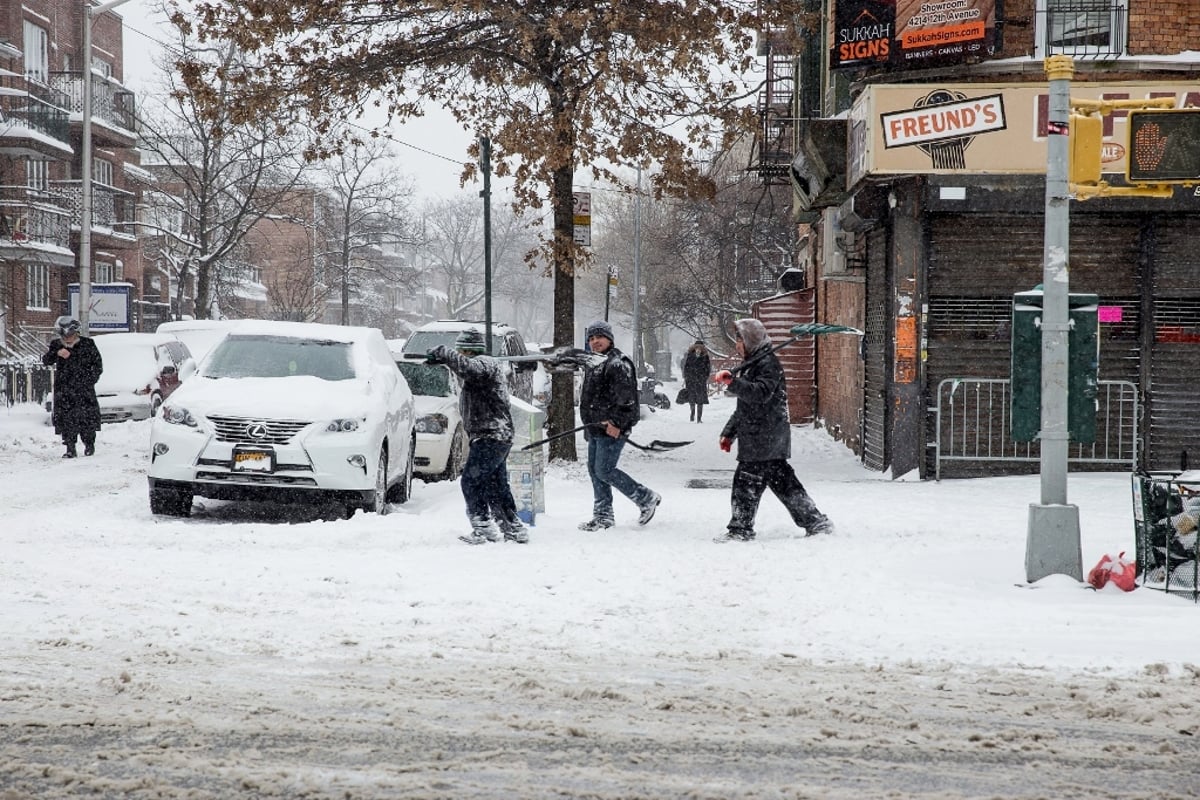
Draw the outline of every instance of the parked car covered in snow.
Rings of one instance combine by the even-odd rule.
[[[165,404],[151,429],[150,508],[154,514],[188,516],[195,496],[238,501],[272,500],[287,502],[335,501],[348,508],[386,514],[389,503],[405,503],[411,494],[415,452],[415,412],[413,397],[378,329],[306,323],[242,321],[215,346],[194,377]]]
[[[151,333],[108,333],[95,336],[94,340],[103,361],[103,371],[95,387],[103,423],[143,420],[155,415],[161,405],[196,370],[196,363],[186,345],[170,335]]]
[[[179,320],[160,323],[156,329],[158,333],[167,333],[185,343],[188,347],[198,366],[217,343],[223,339],[227,333],[239,324],[239,320]]]
[[[461,475],[468,449],[468,442],[462,422],[459,403],[462,388],[460,379],[444,364],[426,364],[421,360],[397,356],[397,365],[406,379],[413,394],[416,407],[416,472],[424,481],[455,480]]]

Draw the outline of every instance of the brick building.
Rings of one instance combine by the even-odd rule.
[[[928,477],[1037,470],[1037,443],[1015,448],[1009,427],[1012,296],[1042,283],[1048,90],[1043,59],[1052,54],[1074,58],[1072,97],[1101,101],[1172,97],[1178,106],[1200,105],[1200,25],[1191,3],[1154,0],[958,0],[930,3],[865,0],[811,0],[823,45],[797,53],[774,51],[764,35],[768,73],[788,107],[782,115],[765,106],[762,140],[791,142],[788,148],[760,147],[762,176],[791,182],[803,243],[797,259],[816,293],[817,319],[866,329],[863,345],[830,336],[817,341],[817,417],[873,468]],[[1099,414],[1105,433],[1092,445],[1072,445],[1071,468],[1129,469],[1134,460],[1153,469],[1177,465],[1181,449],[1200,455],[1200,434],[1193,423],[1200,401],[1192,386],[1200,371],[1199,197],[1180,185],[1165,199],[1120,197],[1070,202],[1070,290],[1100,296]],[[1127,110],[1104,117],[1103,179],[1123,186],[1127,155]],[[771,154],[785,149],[787,164]]]
[[[68,311],[68,286],[78,281],[82,185],[83,81],[89,78],[92,88],[92,171],[91,282],[116,285],[115,290],[130,295],[134,316],[142,278],[136,270],[135,197],[127,167],[135,158],[134,94],[123,87],[122,22],[112,11],[93,19],[91,58],[82,53],[85,5],[73,0],[50,0],[34,3],[0,0],[0,357],[39,353],[56,317]]]

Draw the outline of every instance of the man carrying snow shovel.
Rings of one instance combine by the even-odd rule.
[[[810,535],[833,532],[833,523],[817,509],[788,462],[791,437],[784,372],[763,324],[757,319],[749,318],[736,321],[737,349],[745,363],[736,378],[730,370],[720,370],[714,378],[738,399],[735,410],[720,433],[719,447],[729,453],[734,440],[738,441],[737,467],[734,476],[731,497],[732,515],[726,532],[713,540],[718,543],[755,540],[753,527],[761,497],[768,487],[780,499],[796,524]]]

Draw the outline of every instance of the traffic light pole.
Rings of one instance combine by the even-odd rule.
[[[1025,567],[1027,580],[1033,582],[1052,574],[1065,574],[1083,580],[1078,507],[1067,503],[1068,409],[1069,293],[1069,231],[1068,138],[1073,60],[1067,56],[1050,56],[1045,63],[1049,84],[1048,158],[1046,175],[1043,274],[1040,462],[1041,502],[1029,506]]]

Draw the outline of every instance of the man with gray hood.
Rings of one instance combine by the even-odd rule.
[[[762,495],[768,487],[781,501],[796,524],[810,535],[833,532],[833,524],[818,509],[803,487],[789,463],[791,437],[784,372],[763,325],[758,319],[749,318],[736,321],[737,349],[744,362],[742,372],[735,378],[728,369],[719,371],[714,378],[738,399],[735,410],[721,431],[719,445],[723,451],[729,452],[734,441],[738,441],[737,466],[734,476],[731,497],[732,514],[726,533],[714,538],[717,543],[755,540],[754,522]]]

